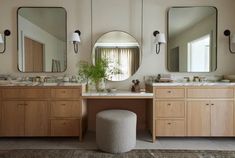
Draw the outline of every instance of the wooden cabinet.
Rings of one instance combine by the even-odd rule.
[[[82,109],[81,100],[81,88],[73,89],[58,88],[56,89],[52,89],[51,92],[52,99],[50,107],[50,135],[53,136],[80,136],[80,140],[81,140],[82,130],[82,118],[83,114],[81,113],[85,110]]]
[[[184,101],[185,93],[185,89],[183,88],[178,88],[163,87],[159,88],[155,88],[155,98],[154,102],[155,110],[155,117],[154,115],[155,121],[155,135],[158,136],[168,136],[172,137],[173,136],[184,136],[186,135],[185,116],[185,99]]]
[[[80,136],[81,140],[81,134],[82,128],[81,128],[83,116],[85,115],[81,113],[86,111],[81,107],[81,92],[82,88],[80,86],[76,87],[21,87],[0,87],[0,107],[2,103],[2,108],[0,108],[0,117],[1,127],[0,136],[13,136],[11,137],[20,136]]]
[[[188,125],[187,123],[188,131],[188,136],[233,136],[233,101],[219,100],[210,100],[206,101],[189,101],[188,104]]]
[[[48,124],[47,115],[47,106],[46,102],[40,101],[3,101],[2,116],[2,135],[5,136],[46,136],[47,134],[47,128]]]
[[[191,136],[195,137],[206,136],[223,137],[234,136],[235,121],[234,112],[234,87],[224,87],[212,86],[208,87],[196,86],[175,87],[165,86],[160,86],[158,87],[154,87],[154,91],[155,95],[154,104],[155,110],[154,108],[155,125],[155,136]]]
[[[233,130],[234,126],[233,126],[234,108],[234,101],[218,100],[216,101],[212,101],[211,104],[211,136],[233,136]]]
[[[188,115],[187,122],[187,126],[188,136],[209,136],[210,134],[210,125],[211,121],[210,112],[211,107],[210,106],[210,101],[189,101],[187,104],[187,110],[188,108],[187,117]]]
[[[2,104],[2,132],[1,132],[3,136],[24,136],[24,102],[16,101],[3,101]]]
[[[25,101],[25,135],[28,136],[47,136],[48,134],[48,107],[47,102],[43,101]]]

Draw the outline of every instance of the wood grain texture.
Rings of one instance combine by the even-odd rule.
[[[187,126],[188,136],[210,136],[211,130],[211,122],[210,111],[211,109],[209,100],[205,101],[188,101],[187,104],[188,111],[187,118]]]
[[[1,132],[3,136],[24,136],[24,102],[20,101],[3,101],[2,104],[2,132]]]
[[[209,98],[213,99],[214,98],[218,99],[219,98],[233,98],[234,96],[234,92],[233,88],[188,88],[187,91],[187,97],[190,98],[200,98],[202,99],[207,98],[205,99]]]
[[[166,101],[155,101],[155,105],[156,107],[155,111],[156,117],[171,118],[180,118],[185,117],[185,103],[184,101],[168,100]]]
[[[185,130],[185,121],[183,118],[182,120],[178,119],[179,120],[171,119],[157,119],[156,122],[156,136],[171,136],[169,137],[174,136],[172,137],[177,136],[184,136],[186,135]]]
[[[234,112],[233,114],[234,103],[233,101],[229,101],[223,100],[225,101],[211,101],[211,136],[233,136],[233,118]]]
[[[177,98],[184,98],[185,96],[185,89],[183,88],[171,88],[167,87],[169,88],[155,88],[155,98],[168,98],[172,99]]]
[[[26,101],[25,104],[25,136],[46,136],[50,135],[48,133],[48,107],[47,102],[43,101]]]
[[[81,110],[80,100],[78,101],[55,101],[51,102],[51,117],[81,117],[81,112],[82,108]]]
[[[69,89],[59,88],[57,89],[53,89],[51,90],[51,94],[52,98],[57,99],[80,99],[81,95],[81,88],[73,89]]]
[[[79,136],[80,134],[80,123],[79,119],[67,119],[65,120],[61,119],[55,119],[51,120],[51,136]]]

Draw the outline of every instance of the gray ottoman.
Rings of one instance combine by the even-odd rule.
[[[131,150],[135,147],[136,143],[136,130],[137,118],[136,114],[130,111],[124,110],[107,110],[99,112],[96,116],[96,141],[99,149],[106,152],[113,153],[121,153],[126,152]]]

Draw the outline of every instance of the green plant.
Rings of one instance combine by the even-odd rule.
[[[80,61],[79,64],[79,69],[78,73],[79,77],[79,80],[83,82],[85,81],[87,84],[88,86],[88,81],[90,80],[95,83],[96,87],[97,90],[100,91],[99,88],[99,83],[103,80],[109,78],[109,76],[116,74],[120,74],[121,72],[118,68],[111,66],[109,60],[105,58],[103,58],[96,61],[95,65],[89,64],[88,62],[84,61]]]

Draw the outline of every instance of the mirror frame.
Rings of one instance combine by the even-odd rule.
[[[131,77],[136,74],[136,73],[139,69],[141,67],[143,56],[142,46],[138,40],[132,35],[129,33],[125,31],[119,30],[111,30],[113,31],[109,31],[104,33],[96,39],[96,40],[92,46],[91,51],[92,49],[91,56],[92,64],[95,65],[95,56],[94,58],[95,54],[94,47],[97,42],[103,35],[113,32],[120,32],[125,33],[132,37],[134,39],[135,39],[139,46],[138,45],[140,56],[139,54],[140,60],[139,58],[140,62],[139,60],[139,66],[135,73],[127,78],[123,80],[115,81],[110,80],[106,79],[109,81],[114,82],[119,82],[127,80]],[[142,43],[142,39],[141,37],[141,41]]]
[[[215,72],[217,70],[218,64],[218,11],[217,7],[213,6],[172,6],[174,7],[170,7],[167,12],[167,42],[169,42],[169,25],[170,9],[175,8],[186,8],[203,7],[210,7],[215,9],[216,13],[216,38],[215,36],[216,43],[215,41],[216,45],[215,54],[216,55],[215,68],[213,71],[205,72],[193,72],[181,71],[177,71],[179,72],[169,70],[169,63],[168,65],[169,59],[169,44],[167,43],[166,61],[166,66],[168,71],[174,73],[206,73]]]
[[[45,6],[21,6],[17,8],[16,16],[17,20],[16,23],[17,21],[16,25],[17,29],[17,70],[22,73],[62,73],[66,72],[68,63],[67,58],[68,60],[67,54],[68,56],[68,51],[67,46],[68,48],[67,41],[68,39],[67,35],[68,37],[67,28],[68,28],[67,23],[67,10],[63,7],[59,7],[47,6],[49,7]],[[20,71],[19,64],[19,55],[18,57],[19,49],[19,25],[18,27],[19,21],[18,14],[20,9],[22,9],[23,8],[54,8],[63,9],[65,13],[65,31],[66,45],[65,52],[66,50],[64,57],[65,55],[65,62],[66,60],[65,69],[63,71],[57,72],[42,71],[40,72],[32,72],[28,71],[26,72]]]

